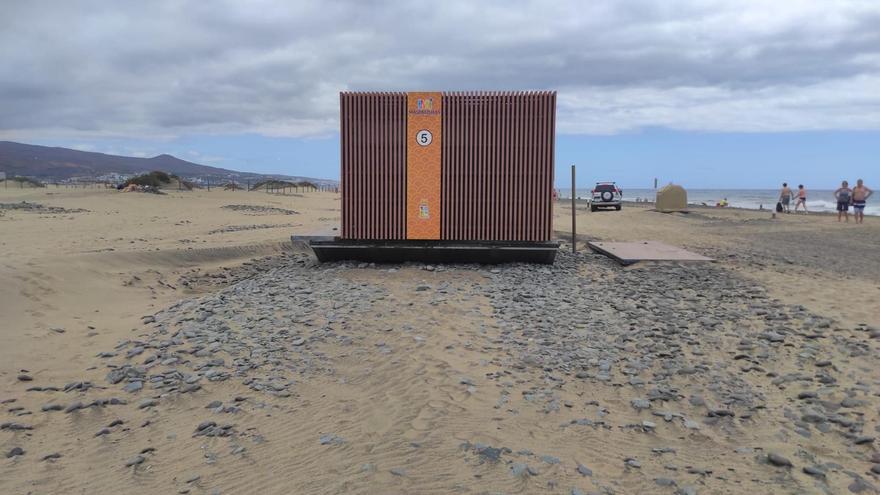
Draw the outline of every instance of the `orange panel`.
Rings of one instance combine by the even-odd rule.
[[[406,233],[408,239],[435,240],[441,237],[441,164],[442,92],[412,92],[407,94],[407,134],[406,138],[407,160],[407,182]]]

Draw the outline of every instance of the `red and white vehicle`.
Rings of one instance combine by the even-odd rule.
[[[616,186],[615,182],[597,182],[594,188],[591,192],[591,211],[595,212],[600,208],[613,208],[619,211],[622,206],[622,190]]]

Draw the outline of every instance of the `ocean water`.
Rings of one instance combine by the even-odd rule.
[[[695,205],[707,205],[712,206],[722,199],[726,197],[731,207],[752,209],[774,209],[779,195],[779,190],[735,189],[687,189],[688,203]],[[808,210],[812,212],[836,212],[836,203],[832,190],[808,190],[807,199]],[[655,189],[631,189],[623,188],[623,200],[628,201],[634,201],[638,199],[653,201],[655,197]],[[869,200],[865,211],[866,215],[880,216],[880,192],[876,192]],[[577,196],[585,199],[590,197],[590,189],[579,189],[576,190]],[[570,190],[560,190],[560,196],[566,198],[570,197]],[[796,199],[790,204],[793,210]]]

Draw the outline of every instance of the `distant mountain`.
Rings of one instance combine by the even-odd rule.
[[[263,178],[268,177],[301,180],[308,180],[323,184],[336,184],[332,180],[249,173],[208,166],[186,161],[167,154],[163,154],[150,158],[129,157],[82,151],[59,147],[49,147],[4,141],[0,141],[0,172],[6,172],[7,176],[25,176],[43,179],[67,179],[73,177],[96,177],[113,173],[124,174],[137,174],[155,170],[159,170],[185,177],[209,176],[217,178],[233,177],[246,178]]]

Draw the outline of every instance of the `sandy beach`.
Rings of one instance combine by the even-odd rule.
[[[565,242],[555,265],[372,265],[356,263],[319,264],[290,246],[290,234],[333,234],[340,221],[339,196],[328,192],[283,195],[238,191],[170,191],[164,195],[50,187],[0,190],[0,311],[0,493],[278,493],[417,493],[680,494],[877,493],[880,488],[880,370],[880,217],[843,225],[830,215],[783,215],[771,220],[769,212],[708,208],[673,214],[651,212],[646,205],[626,205],[623,210],[591,213],[583,204],[577,214],[578,253]],[[625,268],[584,248],[585,241],[659,240],[715,258],[711,264],[639,264]],[[554,220],[559,239],[567,240],[572,218],[565,202],[556,205]]]

